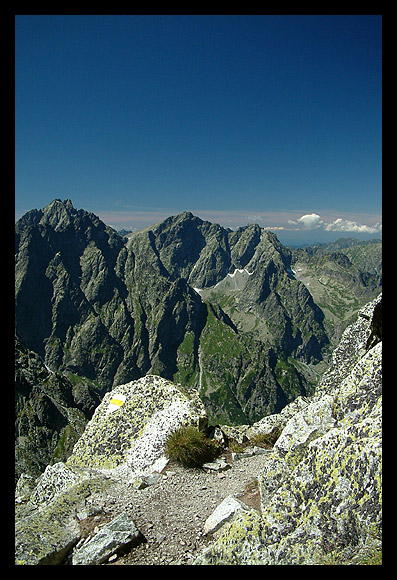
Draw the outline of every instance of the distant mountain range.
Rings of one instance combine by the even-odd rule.
[[[337,345],[342,333],[346,326],[352,323],[358,308],[377,294],[382,286],[382,244],[381,240],[360,241],[353,238],[340,238],[334,242],[326,244],[319,244],[292,251],[292,263],[296,277],[306,284],[316,303],[322,310],[325,316],[325,327],[333,345]]]
[[[235,231],[204,221],[188,212],[172,217],[150,227],[123,237],[92,213],[74,208],[70,200],[56,200],[43,209],[29,211],[16,223],[16,333],[22,347],[37,353],[47,368],[70,380],[82,377],[99,396],[113,387],[151,373],[198,389],[213,423],[249,423],[280,410],[298,395],[312,393],[319,376],[327,365],[327,356],[360,307],[381,292],[381,241],[368,244],[346,242],[346,246],[290,249],[282,245],[274,234],[252,224]],[[30,397],[26,392],[18,396],[20,412]]]

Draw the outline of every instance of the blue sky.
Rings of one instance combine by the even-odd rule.
[[[218,16],[18,15],[15,24],[15,211],[17,219],[30,209],[44,207],[55,198],[71,199],[75,207],[93,211],[114,228],[139,228],[185,210],[232,228],[254,221],[275,231],[282,242],[328,241],[342,236],[381,237],[382,86],[381,15],[287,15]]]

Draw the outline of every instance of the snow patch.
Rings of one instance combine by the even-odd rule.
[[[248,270],[244,268],[245,269],[238,269],[236,268],[232,274],[229,273],[226,275],[232,278],[236,275],[237,272],[241,273],[241,274],[245,272],[249,275],[251,276],[253,273],[254,272],[249,272]]]
[[[246,268],[242,269],[238,269],[236,268],[233,273],[229,273],[221,280],[218,283],[211,287],[204,289],[193,287],[193,290],[201,296],[201,293],[205,290],[209,290],[217,288],[221,283],[225,281],[228,277],[233,278],[235,277],[237,272],[241,274],[245,273],[244,272],[250,276],[252,276],[254,272],[249,272]]]

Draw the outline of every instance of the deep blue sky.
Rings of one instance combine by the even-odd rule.
[[[30,209],[43,207],[56,198],[70,198],[76,207],[92,211],[117,229],[140,227],[185,210],[232,227],[256,220],[262,226],[284,228],[275,231],[281,240],[333,238],[343,236],[380,237],[381,208],[382,22],[381,15],[296,16],[157,16],[33,15],[16,17],[16,50],[15,197],[17,218]]]

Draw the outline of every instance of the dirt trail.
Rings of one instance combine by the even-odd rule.
[[[120,555],[105,565],[150,565],[191,564],[207,544],[212,541],[212,535],[203,535],[203,527],[207,518],[228,495],[233,495],[254,509],[260,510],[260,501],[256,478],[261,474],[268,455],[255,455],[233,462],[229,459],[232,468],[218,474],[199,468],[187,468],[175,463],[169,463],[163,471],[163,476],[160,482],[141,490],[134,489],[131,485],[127,487],[115,485],[103,508],[104,514],[89,517],[82,523],[85,535],[100,527],[124,511],[132,518],[147,541],[135,548],[125,555]]]

